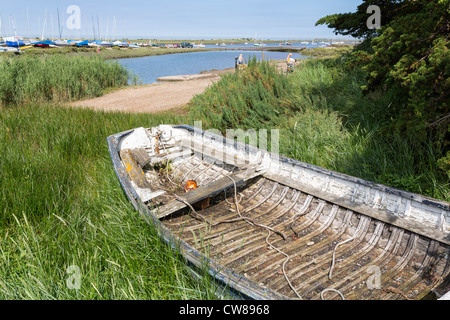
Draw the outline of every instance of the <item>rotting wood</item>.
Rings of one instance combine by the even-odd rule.
[[[234,288],[263,292],[266,288],[278,294],[293,297],[286,279],[293,290],[308,299],[319,298],[321,293],[328,292],[327,299],[339,296],[352,299],[419,299],[436,286],[448,282],[448,255],[450,251],[446,243],[405,227],[409,222],[400,227],[396,220],[408,220],[396,215],[400,204],[399,200],[391,213],[354,202],[357,188],[348,199],[338,199],[320,189],[312,190],[289,178],[271,173],[258,176],[240,190],[239,208],[253,221],[286,232],[287,240],[276,239],[273,243],[274,247],[283,251],[287,257],[269,250],[263,239],[268,233],[248,226],[241,217],[232,225],[224,225],[223,218],[236,216],[225,192],[225,199],[216,196],[210,207],[200,212],[203,218],[196,220],[194,215],[176,215],[158,222],[170,230],[173,235],[187,245],[185,254],[200,255],[204,252],[214,259],[210,265],[218,266],[215,270],[228,270],[253,282],[249,287],[239,285],[239,280],[232,278]],[[211,180],[224,180],[237,169],[242,170],[242,166],[207,161],[212,157],[204,157],[185,149],[197,162],[188,163],[189,157],[180,157],[174,161],[174,169],[184,168],[181,176],[199,178],[204,186],[212,184]],[[365,269],[369,265],[375,265],[382,270],[382,290],[369,290],[364,282],[371,274]],[[355,234],[359,236],[352,241],[341,245],[336,252],[336,265],[332,279],[328,279],[333,248],[339,243]],[[188,230],[197,231],[197,237],[214,240],[202,243],[201,250],[192,243]],[[164,195],[161,201],[169,201],[174,195]],[[393,288],[401,290],[406,296],[389,290]],[[145,154],[144,162],[136,160],[138,167],[145,166]],[[160,153],[158,163],[168,154],[166,149],[166,154]],[[180,149],[170,151],[169,156],[175,155]],[[439,224],[440,230],[444,234],[444,224]],[[288,225],[295,219],[292,230]],[[169,183],[163,179],[159,183]],[[205,222],[214,222],[208,226]],[[305,199],[310,201],[306,206]],[[147,178],[151,176],[148,171]]]

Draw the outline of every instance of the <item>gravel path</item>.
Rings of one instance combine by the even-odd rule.
[[[109,93],[97,98],[78,101],[69,104],[69,106],[76,107],[83,107],[92,108],[97,110],[116,111],[139,113],[156,113],[173,109],[178,109],[187,105],[194,96],[201,93],[210,85],[214,82],[219,80],[221,74],[228,72],[234,71],[234,68],[230,69],[214,71],[203,73],[199,76],[195,75],[189,76],[168,77],[167,79],[161,78],[162,82],[157,84],[139,86],[122,89]]]

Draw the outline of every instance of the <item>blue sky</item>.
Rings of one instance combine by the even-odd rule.
[[[255,37],[266,39],[308,39],[319,38],[340,39],[344,38],[336,35],[326,26],[315,26],[315,22],[323,16],[335,13],[354,12],[362,0],[287,0],[283,1],[267,0],[173,0],[169,1],[143,0],[122,1],[116,0],[69,0],[18,0],[3,2],[0,6],[2,21],[1,36],[14,36],[14,25],[18,34],[24,36],[31,36],[58,37],[58,26],[57,9],[59,9],[61,25],[64,25],[62,32],[63,38],[94,37],[94,31],[103,38],[171,38],[175,39],[184,38],[198,39]],[[65,21],[71,16],[65,12],[70,5],[78,5],[81,13],[81,28],[69,30]]]

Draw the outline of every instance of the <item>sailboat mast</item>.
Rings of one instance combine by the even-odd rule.
[[[51,36],[53,41],[54,37],[54,33],[53,20],[53,16],[51,12]]]
[[[95,28],[94,17],[92,16],[93,31],[94,33],[94,42],[96,39],[96,35]]]
[[[97,14],[97,31],[99,39],[99,40],[103,40],[101,39],[100,26],[99,21],[99,17]]]
[[[15,36],[17,43],[18,50],[20,51],[20,46],[19,39],[17,35],[16,29],[14,21],[10,15],[10,20],[12,24]]]
[[[43,27],[42,31],[41,40],[42,42],[44,39],[44,32],[46,27],[47,15],[47,10],[45,10],[45,15]]]
[[[30,34],[29,21],[29,11],[27,6],[26,10],[27,18],[27,37],[30,38]]]
[[[62,40],[62,28],[60,24],[60,21],[59,8],[57,8],[58,21],[58,25],[59,39]]]
[[[3,22],[1,12],[0,13],[0,37],[3,43],[4,38],[3,40],[3,27],[2,29],[3,25]]]

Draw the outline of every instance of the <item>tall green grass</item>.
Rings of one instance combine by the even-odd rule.
[[[228,73],[222,76],[221,80],[208,88],[200,95],[195,96],[189,106],[189,115],[191,120],[201,120],[206,127],[225,131],[228,128],[251,128],[270,127],[277,123],[286,112],[295,111],[295,106],[290,99],[294,93],[293,89],[288,78],[273,67],[269,61],[259,63],[254,56],[249,62],[246,71],[242,73]]]
[[[119,87],[127,85],[131,77],[127,70],[115,62],[108,62],[97,56],[83,56],[79,55],[73,56],[56,54],[41,56],[28,55],[7,57],[0,58],[0,104],[6,106],[52,102],[56,103],[100,96],[106,88]]]
[[[181,123],[180,117],[168,114],[160,115],[138,115],[100,112],[43,105],[29,105],[0,110],[0,207],[0,299],[215,299],[212,284],[207,277],[194,281],[177,251],[163,244],[154,228],[147,225],[130,204],[124,193],[113,169],[106,141],[107,136],[139,126],[153,126],[162,123]],[[81,285],[80,290],[72,289],[66,284],[73,274],[67,268],[74,265],[80,269]]]
[[[397,101],[394,91],[376,96],[362,96],[360,88],[365,76],[360,70],[346,70],[336,61],[308,61],[288,76],[281,74],[267,62],[260,64],[252,60],[244,74],[228,74],[192,101],[188,118],[167,113],[156,115],[113,113],[59,107],[52,102],[80,97],[72,94],[46,95],[48,88],[40,88],[39,83],[59,84],[45,75],[46,69],[38,65],[55,61],[52,76],[68,75],[61,92],[83,85],[83,79],[105,67],[94,58],[78,62],[86,67],[72,68],[69,73],[55,71],[65,66],[63,57],[54,57],[58,60],[3,60],[8,77],[3,74],[1,91],[19,95],[4,101],[0,113],[0,299],[215,299],[214,287],[208,277],[193,280],[176,250],[164,245],[153,228],[144,222],[128,201],[114,172],[105,140],[109,135],[141,126],[148,127],[160,124],[177,124],[201,119],[205,128],[216,128],[224,132],[228,128],[280,128],[280,152],[287,156],[374,181],[447,200],[450,196],[448,181],[436,167],[434,150],[407,137],[388,134],[390,106]],[[66,284],[71,276],[67,268],[74,265],[80,268],[81,286],[79,290],[72,289]],[[25,69],[32,66],[38,80],[28,78]],[[77,85],[68,74],[80,72]],[[52,105],[36,103],[51,100]],[[97,75],[94,82],[102,79],[103,75]],[[15,80],[15,87],[8,87]]]
[[[190,121],[202,121],[204,129],[215,128],[224,133],[227,128],[257,129],[262,128],[278,128],[280,132],[280,152],[286,156],[379,183],[445,200],[450,200],[450,186],[447,176],[437,167],[436,160],[443,155],[436,154],[430,144],[416,142],[412,137],[392,134],[389,109],[399,101],[395,90],[368,96],[363,95],[361,89],[365,82],[365,74],[361,69],[346,69],[341,58],[322,60],[309,60],[301,64],[294,73],[287,76],[283,75],[269,62],[257,63],[251,61],[247,70],[243,73],[230,74],[209,88],[205,93],[194,98],[190,105]]]

